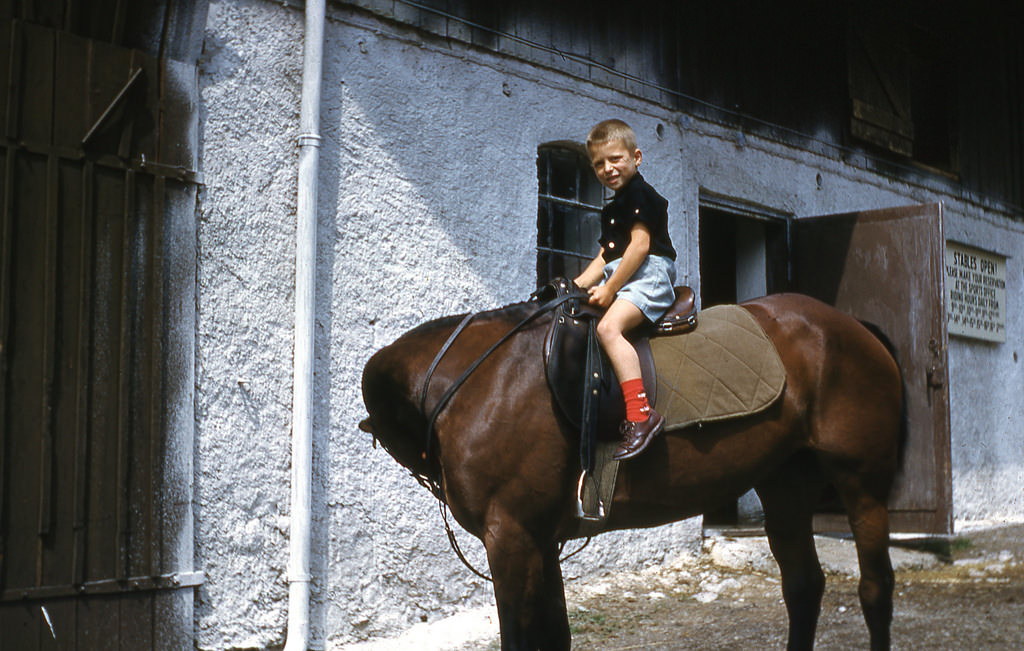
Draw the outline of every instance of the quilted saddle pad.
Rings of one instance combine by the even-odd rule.
[[[785,385],[786,373],[775,347],[750,313],[737,305],[722,305],[699,312],[697,329],[686,334],[668,337],[652,338],[650,342],[657,370],[657,409],[666,419],[666,431],[678,430],[697,423],[714,421],[756,413],[764,410],[780,397]]]

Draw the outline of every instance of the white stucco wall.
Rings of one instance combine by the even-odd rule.
[[[434,317],[524,300],[535,287],[536,149],[541,142],[583,138],[590,125],[607,116],[614,94],[590,98],[535,80],[529,68],[487,57],[475,62],[410,41],[333,21],[328,25],[323,100],[317,307],[314,515],[315,636],[328,647],[356,639],[392,634],[423,618],[435,619],[464,606],[491,602],[490,585],[472,576],[450,552],[433,499],[355,425],[365,416],[360,393],[361,369],[371,354],[411,327]],[[197,425],[198,564],[208,573],[198,608],[201,648],[262,647],[283,642],[286,600],[296,138],[301,64],[301,14],[269,2],[212,2],[202,67],[203,170],[207,175],[200,206]],[[567,577],[594,567],[661,561],[698,544],[698,521],[670,527],[668,540],[627,532],[592,544],[582,560],[566,564]],[[644,147],[650,178],[677,205],[682,203],[678,134],[658,141],[654,129],[666,116],[638,115],[630,121],[651,141]],[[479,542],[464,536],[462,545],[477,566],[487,568]],[[686,232],[676,225],[677,242],[685,242]]]
[[[968,206],[961,212],[949,214],[944,222],[946,238],[1007,256],[1006,278],[1007,294],[1007,335],[1005,343],[992,343],[956,336],[950,336],[949,355],[952,477],[955,518],[962,520],[1024,519],[1024,306],[1021,289],[1024,285],[1024,224],[1003,219],[995,220],[977,208]]]
[[[517,62],[416,36],[415,32],[333,7],[326,33],[318,242],[314,486],[314,640],[327,649],[356,640],[395,635],[412,624],[491,601],[490,585],[472,576],[450,552],[433,498],[355,426],[365,416],[360,393],[361,367],[374,351],[428,318],[522,301],[535,288],[536,150],[542,142],[583,138],[591,125],[606,117],[623,117],[636,128],[644,154],[644,174],[668,199],[681,280],[699,283],[697,220],[699,188],[803,216],[937,200],[935,192],[878,178],[835,161],[748,137],[742,144],[727,129],[677,117],[658,107]],[[201,68],[202,170],[206,179],[199,205],[195,496],[197,566],[207,572],[197,611],[200,649],[261,648],[283,644],[286,620],[296,171],[302,48],[302,13],[268,0],[212,1]],[[951,372],[973,380],[953,383],[954,479],[958,514],[982,517],[1024,515],[1021,500],[1020,383],[1021,307],[1011,299],[1011,340],[1001,346],[951,343]],[[700,522],[695,520],[657,530],[603,536],[564,568],[568,577],[662,560],[696,547]],[[1021,249],[1021,230],[979,218],[979,211],[953,202],[946,214],[963,241],[1008,253]],[[988,423],[971,409],[981,394],[999,399]],[[477,566],[486,567],[479,543],[462,535],[463,547]],[[1022,261],[1011,257],[1010,291],[1020,286]],[[980,501],[1000,486],[1017,486],[1017,494]]]
[[[261,2],[211,3],[201,67],[201,169],[205,170],[205,184],[200,194],[198,220],[195,502],[197,566],[207,573],[197,609],[198,643],[203,649],[260,648],[282,641],[285,603],[289,496],[294,259],[298,100],[301,83],[301,14]]]

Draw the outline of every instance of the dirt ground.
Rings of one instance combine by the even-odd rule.
[[[785,649],[787,621],[777,573],[773,563],[715,559],[713,554],[702,554],[699,558],[635,574],[609,576],[585,586],[569,586],[568,597],[574,649],[602,651],[737,650]],[[1024,524],[964,532],[938,553],[906,553],[894,549],[897,577],[893,629],[893,649],[990,650],[1024,649]],[[829,575],[816,637],[818,649],[846,651],[869,648],[867,631],[858,602],[856,575],[852,559],[852,543],[829,543],[849,546],[836,553],[849,555],[844,569],[830,569],[819,541],[819,552]]]

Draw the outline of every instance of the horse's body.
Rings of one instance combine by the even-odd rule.
[[[902,419],[902,385],[899,369],[886,347],[862,324],[818,301],[799,295],[776,295],[744,303],[774,343],[788,373],[783,397],[760,414],[658,436],[643,454],[621,465],[608,525],[610,529],[650,527],[713,510],[755,487],[762,503],[768,540],[781,571],[783,592],[790,618],[789,649],[811,649],[825,581],[812,542],[812,512],[825,486],[833,485],[847,510],[861,567],[860,597],[874,650],[888,648],[892,607],[893,575],[889,558],[887,498],[898,464]],[[428,415],[443,393],[474,360],[537,304],[527,303],[480,315],[461,333],[430,379],[425,413],[419,400],[431,361],[456,326],[457,318],[443,319],[420,326],[377,353],[364,368],[363,389],[373,434],[397,460],[418,475],[436,477],[443,496],[460,525],[483,541],[494,582],[503,650],[568,650],[570,639],[557,546],[574,532],[579,435],[560,414],[545,383],[541,347],[551,317],[541,317],[503,344],[470,376],[438,416],[429,459],[424,459]]]

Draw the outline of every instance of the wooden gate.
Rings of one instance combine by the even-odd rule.
[[[909,432],[902,471],[890,502],[890,512],[894,531],[952,534],[952,494],[947,350],[948,340],[945,316],[942,267],[944,246],[941,203],[800,219],[791,223],[791,254],[793,289],[819,298],[879,328],[892,340],[903,372],[906,391]],[[815,520],[818,530],[846,529],[845,518],[822,515]]]
[[[195,139],[198,84],[195,65],[150,57],[137,51],[18,20],[0,20],[0,123],[0,379],[0,649],[192,649],[194,591],[203,576],[193,570],[191,502],[196,168]]]

